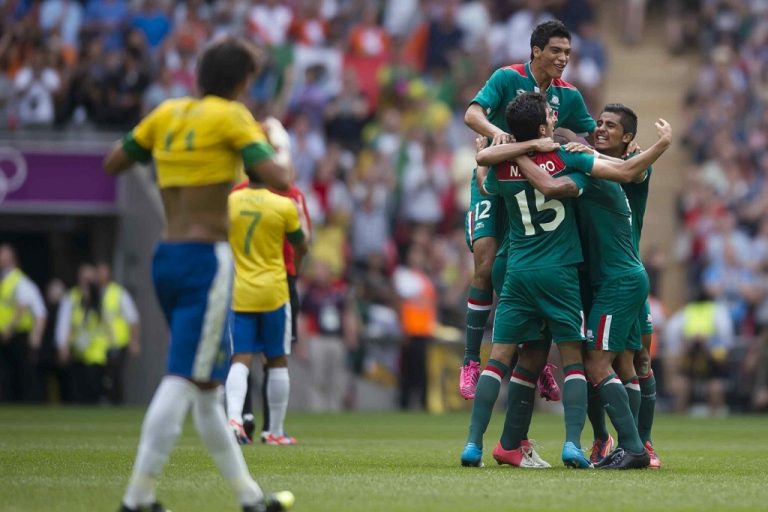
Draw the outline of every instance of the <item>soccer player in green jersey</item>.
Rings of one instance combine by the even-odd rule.
[[[548,21],[537,26],[530,35],[531,59],[528,63],[515,64],[497,69],[473,99],[465,114],[465,122],[472,130],[497,144],[511,141],[504,108],[518,95],[525,92],[540,92],[545,96],[555,116],[555,127],[564,127],[577,134],[591,134],[596,126],[588,112],[581,94],[575,87],[561,78],[571,56],[571,34],[561,21]],[[472,174],[471,201],[466,223],[467,241],[474,255],[475,271],[469,292],[466,320],[465,356],[460,374],[460,393],[466,399],[472,399],[480,372],[479,355],[484,330],[491,308],[493,293],[491,276],[494,259],[500,242],[505,240],[505,219],[502,202],[494,196],[483,198],[477,186],[476,172]],[[553,387],[543,382],[541,386],[544,395]]]
[[[596,386],[604,407],[618,432],[618,447],[597,466],[609,469],[629,469],[649,466],[649,454],[639,436],[637,426],[631,410],[627,391],[613,371],[612,364],[626,348],[648,293],[647,275],[634,247],[631,223],[631,214],[625,193],[617,181],[623,183],[642,180],[646,170],[671,144],[671,127],[663,119],[656,123],[659,140],[648,150],[626,161],[597,154],[590,173],[593,178],[576,204],[580,221],[580,234],[586,257],[590,284],[592,289],[591,306],[587,322],[588,351],[586,360],[587,374],[592,384]],[[565,178],[554,178],[544,170],[521,158],[517,160],[521,170],[536,188],[546,195],[548,188]],[[632,172],[615,172],[630,163]],[[618,360],[619,367],[623,359]],[[625,371],[634,373],[634,369]]]
[[[647,298],[637,320],[638,327],[633,327],[632,336],[628,344],[629,351],[621,355],[624,364],[614,366],[625,385],[633,414],[636,418],[640,437],[650,455],[650,468],[660,468],[661,462],[653,449],[651,434],[655,408],[656,386],[651,364],[650,351],[653,329],[649,304]],[[637,132],[637,115],[624,104],[614,103],[605,106],[597,121],[597,128],[595,132],[595,149],[605,155],[616,158],[627,158],[635,155],[628,154],[629,147]],[[638,255],[644,216],[646,209],[652,167],[648,167],[637,180],[622,184],[631,212],[632,244]],[[590,459],[596,464],[610,451],[613,441],[606,428],[603,406],[597,396],[597,390],[593,388],[590,395],[588,414],[594,430],[595,438]]]

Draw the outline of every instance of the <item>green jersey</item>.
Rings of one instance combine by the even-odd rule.
[[[485,188],[490,192],[499,194],[504,200],[509,224],[507,254],[509,271],[515,271],[576,264],[582,261],[582,251],[574,211],[573,199],[548,199],[530,184],[514,163],[506,162],[489,171]],[[594,162],[594,155],[585,153],[569,153],[562,149],[548,153],[536,153],[532,160],[554,177],[569,175],[581,189],[586,185]]]
[[[632,214],[627,197],[622,186],[618,183],[602,179],[591,178],[582,195],[577,202],[577,210],[579,221],[579,227],[590,283],[595,285],[609,279],[613,279],[644,270],[633,241]]]
[[[525,92],[541,92],[532,76],[529,62],[525,64],[516,64],[502,68],[496,70],[472,101],[484,108],[488,120],[497,127],[509,133],[509,128],[506,122],[505,113],[507,105],[519,95]],[[588,112],[581,93],[572,84],[560,79],[554,79],[546,91],[546,97],[557,118],[556,127],[564,127],[578,134],[583,133],[592,133],[597,125]]]
[[[639,183],[629,183],[621,185],[626,195],[631,211],[633,244],[639,255],[640,251],[640,241],[649,191],[649,184],[652,171],[652,167],[647,167],[645,179]]]

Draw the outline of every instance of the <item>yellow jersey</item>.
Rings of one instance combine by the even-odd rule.
[[[247,188],[233,191],[229,197],[229,216],[230,224],[229,239],[235,261],[235,274],[232,307],[235,312],[260,312],[273,311],[289,301],[289,295],[283,251],[283,243],[286,235],[291,242],[300,242],[304,236],[300,223],[297,207],[291,199],[274,193],[265,188]]]
[[[249,167],[261,160],[272,157],[274,151],[267,139],[263,130],[243,104],[216,96],[206,96],[201,99],[188,97],[166,100],[150,113],[129,133],[123,139],[123,148],[134,161],[146,162],[153,158],[155,162],[159,187],[190,187],[233,182],[241,175],[244,163]]]

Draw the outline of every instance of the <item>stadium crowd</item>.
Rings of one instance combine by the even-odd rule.
[[[529,59],[528,37],[533,27],[549,18],[561,18],[574,34],[574,51],[564,78],[578,86],[593,114],[603,105],[602,84],[608,56],[595,25],[597,2],[586,0],[467,1],[451,0],[251,0],[135,0],[10,0],[3,3],[0,42],[0,126],[5,128],[124,131],[164,99],[194,93],[196,57],[209,39],[225,33],[243,35],[263,47],[268,65],[245,99],[258,118],[272,114],[288,127],[297,185],[304,191],[315,228],[303,289],[333,289],[333,293],[315,293],[312,309],[306,312],[305,337],[335,337],[341,345],[347,338],[339,321],[353,297],[359,308],[361,347],[354,350],[356,370],[389,383],[400,374],[399,340],[424,334],[441,336],[443,324],[461,329],[473,263],[464,241],[464,217],[474,156],[472,134],[461,118],[468,102],[496,67]],[[757,409],[768,407],[768,377],[761,374],[768,336],[768,196],[764,176],[768,169],[768,112],[765,92],[768,88],[768,23],[764,3],[745,0],[703,0],[691,2],[667,2],[670,52],[697,47],[703,63],[685,102],[690,121],[684,140],[694,159],[679,201],[682,237],[676,254],[689,264],[688,284],[692,297],[712,299],[727,306],[729,324],[705,370],[686,369],[692,377],[729,376],[730,390]],[[411,272],[426,276],[435,290],[427,304],[435,314],[398,318],[403,303],[415,303],[421,290],[409,288]],[[693,329],[683,320],[680,336],[661,336],[665,356],[681,355]],[[417,374],[403,377],[404,388],[424,386],[423,365],[402,365]],[[733,342],[725,364],[722,357],[723,338],[756,342]],[[629,23],[626,42],[633,43],[640,28]],[[403,356],[420,358],[406,349]],[[715,333],[714,324],[702,332]]]
[[[464,106],[497,66],[529,60],[529,32],[541,21],[559,17],[579,35],[567,78],[578,84],[592,107],[599,108],[601,79],[607,53],[594,30],[594,2],[573,0],[512,2],[399,0],[390,2],[315,0],[294,1],[89,1],[47,0],[5,2],[0,50],[0,92],[3,124],[8,127],[70,129],[125,130],[164,99],[194,93],[195,59],[208,40],[222,34],[245,35],[265,49],[267,66],[245,101],[259,119],[268,114],[281,119],[289,129],[297,185],[304,191],[315,228],[313,247],[305,278],[305,289],[328,287],[330,273],[335,294],[313,294],[330,302],[306,312],[307,338],[335,336],[342,344],[341,324],[322,320],[344,315],[318,315],[314,312],[345,308],[346,301],[333,298],[351,294],[358,302],[367,358],[358,353],[357,368],[389,383],[398,378],[400,363],[398,340],[438,334],[439,325],[463,326],[465,296],[473,264],[464,241],[463,226],[474,156],[471,132],[462,124]],[[423,402],[424,374],[423,351],[404,350],[402,382],[404,390],[414,387]],[[432,291],[426,316],[419,305],[421,290],[407,286],[415,272],[426,276]],[[398,318],[399,311],[412,311],[412,318]],[[400,403],[408,405],[408,392],[404,392]]]
[[[684,108],[689,120],[682,141],[692,157],[691,167],[686,171],[678,202],[680,230],[676,251],[678,258],[685,263],[690,302],[678,315],[666,336],[667,352],[679,356],[678,374],[689,376],[695,389],[697,382],[707,382],[700,390],[713,406],[721,405],[726,395],[730,404],[743,410],[768,408],[768,385],[763,367],[768,349],[768,183],[768,8],[765,2],[736,1],[689,2],[690,16],[669,31],[670,49],[695,48],[701,63],[684,98]],[[680,408],[687,406],[689,385],[684,384],[677,401]]]

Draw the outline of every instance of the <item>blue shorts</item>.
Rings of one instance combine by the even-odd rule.
[[[167,372],[199,382],[224,381],[228,372],[230,360],[229,344],[225,335],[230,302],[233,267],[231,251],[227,243],[199,243],[191,242],[175,243],[161,242],[156,248],[153,260],[152,274],[156,293],[169,326],[171,337],[168,356]]]
[[[273,358],[290,354],[291,348],[291,309],[288,303],[275,310],[266,312],[240,312],[232,311],[230,322],[230,339],[233,354],[246,353],[262,353],[269,358]]]

